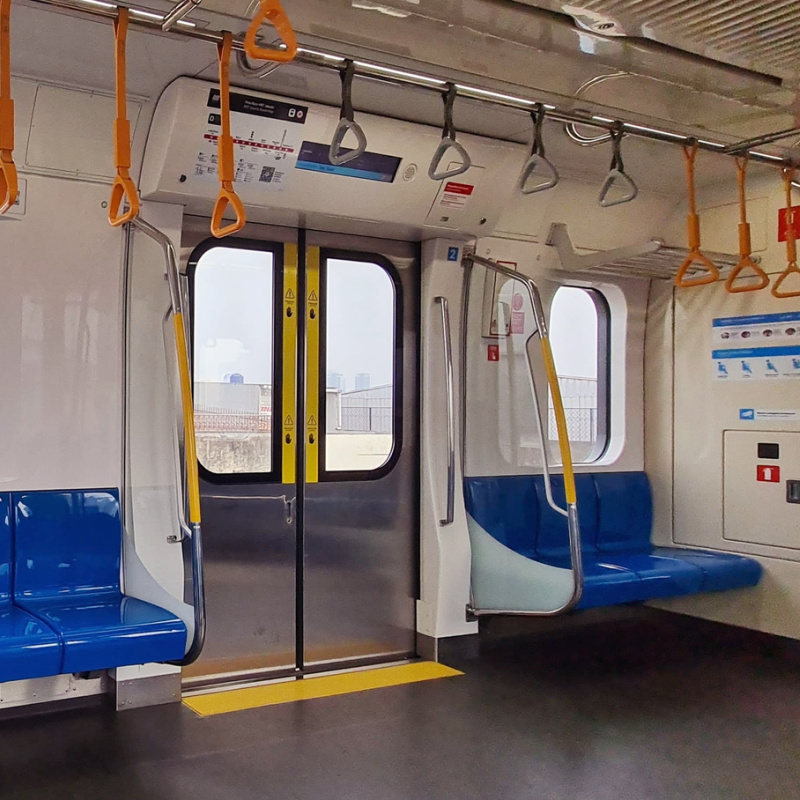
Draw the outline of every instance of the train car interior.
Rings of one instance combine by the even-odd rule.
[[[793,800],[800,797],[800,221],[800,6],[790,0],[583,0],[577,5],[542,0],[0,0],[0,737],[0,798],[306,799]]]

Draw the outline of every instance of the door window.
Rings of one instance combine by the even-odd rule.
[[[369,473],[382,469],[390,460],[395,449],[396,415],[397,286],[386,265],[370,260],[342,257],[325,258],[325,284],[323,310],[323,370],[325,403],[324,469],[327,473]]]
[[[194,386],[195,420],[199,462],[208,472],[220,475],[271,473],[276,462],[273,450],[274,367],[275,357],[275,253],[265,249],[212,245],[197,260],[193,276],[194,310]]]

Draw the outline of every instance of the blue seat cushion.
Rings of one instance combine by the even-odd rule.
[[[62,641],[63,656],[59,671],[63,673],[76,673],[107,669],[121,666],[181,659],[185,653],[187,634],[186,625],[174,615],[152,604],[119,594],[87,597],[65,597],[61,599],[23,601],[23,607],[55,630]]]
[[[61,665],[61,645],[57,634],[40,620],[25,611],[10,604],[5,604],[0,609],[0,682],[46,677],[59,674]]]
[[[599,557],[604,563],[630,570],[637,575],[642,584],[643,599],[652,599],[670,597],[696,593],[702,591],[703,573],[699,567],[682,559],[647,554],[629,553],[604,553]]]
[[[681,560],[699,568],[703,572],[702,592],[712,592],[757,586],[763,571],[760,563],[753,559],[733,554],[687,549],[665,548],[655,548],[652,554]]]
[[[606,473],[596,473],[592,476],[596,493],[597,535],[596,544],[600,552],[628,552],[649,553],[651,549],[650,537],[653,520],[653,509],[650,483],[646,474],[639,472],[625,472],[619,473],[610,472]],[[583,512],[579,499],[579,513],[583,525]]]
[[[620,566],[598,562],[594,557],[584,555],[583,561],[584,585],[583,592],[577,608],[582,609],[645,601],[641,580],[635,572]],[[567,569],[572,567],[568,556],[551,559],[544,559],[543,563]]]

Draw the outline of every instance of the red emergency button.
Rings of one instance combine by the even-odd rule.
[[[757,480],[760,482],[779,483],[781,479],[780,476],[780,467],[771,465],[757,465]]]

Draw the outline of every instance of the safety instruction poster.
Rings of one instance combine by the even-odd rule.
[[[281,190],[295,166],[303,139],[304,126],[308,115],[308,107],[231,92],[231,131],[234,143],[235,182],[252,183],[268,190]],[[209,92],[207,125],[202,144],[195,161],[195,176],[217,178],[217,146],[221,130],[220,97],[218,89],[213,89]]]
[[[784,313],[721,318],[714,319],[712,325],[713,335],[712,354],[714,379],[718,381],[754,381],[800,379],[800,312],[786,312]]]

